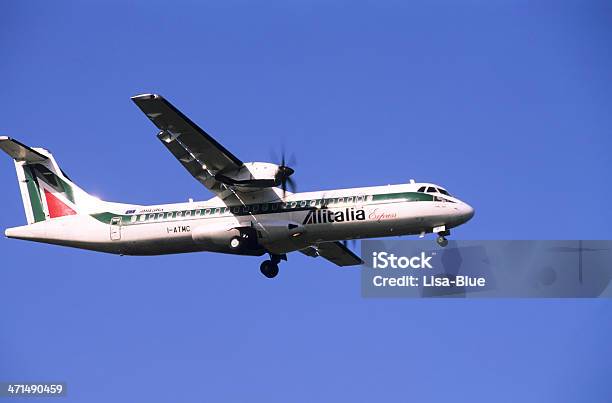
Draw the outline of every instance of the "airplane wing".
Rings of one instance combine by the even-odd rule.
[[[239,170],[243,166],[243,162],[232,154],[207,133],[161,96],[156,94],[144,94],[131,97],[133,101],[160,130],[157,136],[168,149],[173,154],[192,176],[213,192],[218,193],[226,190],[226,186],[215,178],[216,174]]]
[[[360,265],[364,263],[361,259],[342,243],[338,241],[334,242],[325,242],[301,250],[299,251],[308,256],[315,257],[320,256],[339,266],[345,266]]]

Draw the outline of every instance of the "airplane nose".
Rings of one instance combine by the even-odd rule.
[[[468,221],[474,216],[475,212],[474,208],[468,204],[466,203],[464,203],[463,210],[463,216],[464,222],[467,222]]]

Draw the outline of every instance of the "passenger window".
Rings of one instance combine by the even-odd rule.
[[[136,215],[132,215],[130,219],[131,224],[132,223],[136,222],[138,217]]]
[[[310,206],[313,207],[317,204],[317,200],[311,200],[309,203]]]
[[[297,207],[297,203],[298,202],[294,201],[290,203],[290,207],[293,208]]]
[[[301,201],[300,202],[300,207],[306,207],[307,205],[307,201],[305,200]]]
[[[353,197],[349,197],[346,199],[347,203],[353,203]]]
[[[163,220],[164,216],[164,213],[159,213],[157,216],[157,220]]]
[[[176,218],[178,218],[182,217],[182,213],[183,214],[181,211],[177,211],[179,212],[176,212]]]
[[[338,198],[337,199],[337,204],[341,204],[344,203],[344,198],[340,197]]]
[[[279,206],[278,203],[272,203],[271,205],[271,209],[274,211],[276,211],[277,210]]]
[[[185,213],[185,217],[190,217],[192,213],[191,209],[190,211],[186,211]]]
[[[220,209],[219,208],[215,208],[214,210],[214,214],[219,214],[220,213]]]
[[[259,211],[259,206],[260,205],[256,204],[252,206],[252,211],[255,213]]]
[[[155,214],[149,214],[148,219],[150,220],[154,220],[155,218]]]
[[[262,212],[266,212],[268,210],[269,206],[266,202],[265,204],[262,205]]]

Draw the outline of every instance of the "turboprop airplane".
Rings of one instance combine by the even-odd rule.
[[[287,260],[287,253],[297,251],[312,257],[320,256],[339,266],[359,265],[364,262],[346,246],[346,240],[392,236],[437,233],[440,246],[446,246],[450,229],[467,222],[474,214],[473,208],[447,192],[443,187],[429,183],[417,183],[412,180],[406,184],[296,193],[292,176],[294,170],[286,164],[284,156],[280,164],[241,161],[161,96],[156,94],[142,94],[131,98],[159,130],[157,137],[195,179],[216,195],[206,201],[147,206],[103,201],[90,195],[75,184],[61,169],[50,152],[41,148],[31,148],[9,137],[0,137],[0,148],[13,157],[28,225],[5,229],[7,237],[123,255],[155,255],[202,251],[258,256],[267,254],[270,258],[261,263],[260,270],[268,278],[276,277],[280,260]]]

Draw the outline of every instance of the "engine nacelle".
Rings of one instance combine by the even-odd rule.
[[[236,171],[215,174],[215,179],[227,185],[236,187],[247,188],[254,188],[254,189],[278,186],[279,185],[283,174],[290,174],[294,171],[289,172],[290,168],[282,168],[275,164],[262,162],[250,162],[244,164],[241,168]]]

